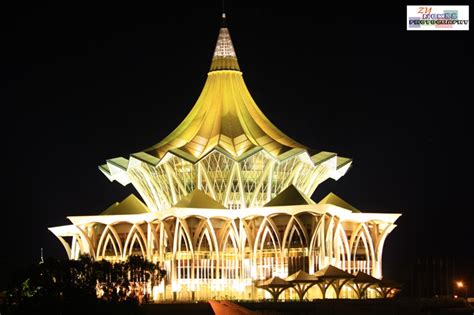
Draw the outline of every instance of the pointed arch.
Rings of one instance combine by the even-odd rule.
[[[111,233],[107,233],[104,240],[103,247],[100,253],[100,258],[103,258],[107,256],[112,256],[119,257],[120,255],[119,251],[117,249],[118,246],[111,235]],[[113,250],[114,254],[115,255],[108,255],[108,249],[110,245]]]
[[[112,244],[117,257],[122,257],[123,251],[122,253],[122,248],[120,239],[117,232],[116,231],[113,227],[113,226],[109,224],[104,229],[100,238],[97,248],[97,257],[95,258],[99,259],[104,256],[106,248],[107,248],[108,242],[112,241],[111,245]]]
[[[222,274],[221,277],[223,279],[239,279],[242,273],[241,266],[242,266],[240,245],[238,232],[236,230],[235,223],[233,220],[228,222],[225,226],[225,231],[222,235],[222,240],[220,246],[220,250],[221,256],[220,258]],[[232,286],[232,283],[227,283],[228,286]]]
[[[217,277],[219,265],[219,247],[218,242],[212,223],[210,219],[202,219],[195,230],[194,239],[196,251],[194,257],[195,260],[193,265],[195,269],[195,274],[198,279],[208,280]]]
[[[83,252],[89,254],[93,257],[97,257],[96,256],[98,252],[98,247],[94,247],[90,239],[85,232],[80,226],[76,226],[82,240],[86,242],[88,251],[86,251],[86,248],[84,248],[85,252]]]
[[[281,241],[275,225],[270,218],[264,218],[259,228],[255,239],[253,259],[253,274],[255,275],[254,279],[264,279],[273,276],[282,276],[281,263],[278,262],[281,260]],[[271,248],[265,248],[267,244]]]
[[[262,234],[265,231],[270,234],[271,237],[274,244],[274,246],[276,246],[275,250],[277,250],[281,248],[281,243],[280,238],[278,232],[278,230],[273,222],[270,218],[264,217],[262,222],[259,227],[255,237],[254,248],[254,256],[256,253],[257,249],[261,248],[262,246],[259,247],[259,242],[262,242]]]
[[[235,220],[230,220],[225,223],[225,224],[222,229],[223,232],[221,234],[219,239],[218,240],[218,244],[221,251],[222,251],[229,236],[230,235],[233,239],[235,243],[236,249],[240,252],[241,248],[241,245],[239,241],[238,243],[239,237],[239,233],[236,225],[234,221]]]
[[[143,257],[146,259],[146,245],[145,245],[143,240],[139,234],[138,233],[134,233],[129,244],[128,250],[124,250],[124,254],[128,256],[132,255],[134,251],[135,244],[138,244],[139,247]]]
[[[282,262],[285,267],[285,274],[292,274],[300,270],[309,271],[309,261],[307,257],[308,239],[307,233],[301,221],[296,216],[291,216],[287,224],[283,234],[281,251],[282,255]]]
[[[308,236],[305,228],[301,221],[296,217],[292,216],[289,221],[283,235],[282,242],[282,251],[285,252],[285,249],[289,249],[294,237],[297,236],[300,241],[299,243],[301,248],[308,246]]]
[[[176,218],[175,225],[175,231],[173,237],[173,244],[172,273],[172,283],[178,284],[181,279],[192,279],[194,269],[192,263],[194,260],[194,249],[191,234],[186,222],[184,219]]]
[[[138,223],[134,223],[131,227],[126,239],[123,250],[122,257],[124,260],[128,256],[132,254],[133,248],[135,242],[138,242],[140,248],[142,253],[143,257],[146,258],[147,249],[148,249],[146,245],[146,236],[142,229]]]
[[[193,255],[194,251],[191,235],[191,234],[187,225],[184,219],[176,218],[175,231],[174,235],[173,248],[173,253],[174,259],[178,253],[182,252],[181,251],[181,240],[184,240],[187,250],[191,252],[191,255]]]
[[[373,276],[375,258],[375,254],[373,245],[372,238],[365,223],[360,223],[351,235],[351,239],[349,243],[351,251],[352,260],[354,263],[353,271],[363,271]],[[360,247],[361,241],[364,249],[366,260],[362,261],[362,265],[359,264],[357,260],[358,250]]]

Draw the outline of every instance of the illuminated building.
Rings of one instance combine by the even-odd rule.
[[[263,292],[255,287],[255,280],[262,280],[277,276],[283,278],[301,269],[313,274],[331,264],[351,274],[361,271],[377,278],[382,277],[382,252],[385,238],[396,227],[394,223],[401,214],[373,213],[362,213],[332,193],[316,204],[310,197],[321,183],[328,179],[338,180],[351,166],[351,160],[331,152],[313,151],[290,138],[271,123],[254,102],[245,84],[227,27],[223,24],[220,30],[207,81],[198,100],[184,121],[166,138],[149,148],[125,158],[112,158],[98,168],[110,179],[124,185],[133,184],[145,203],[132,195],[107,209],[101,215],[68,217],[72,225],[49,228],[63,244],[70,259],[77,259],[80,254],[90,254],[94,259],[122,260],[134,253],[161,264],[168,273],[166,283],[156,290],[158,298],[197,299],[224,298],[254,299],[262,297]],[[307,293],[313,298],[318,296],[316,288]]]

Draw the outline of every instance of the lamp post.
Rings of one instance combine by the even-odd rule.
[[[458,295],[462,296],[460,292],[464,290],[464,298],[467,298],[467,288],[463,281],[456,281],[456,283],[455,283],[458,290],[460,294]]]

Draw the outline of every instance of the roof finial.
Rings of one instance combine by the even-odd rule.
[[[224,19],[226,18],[225,9],[225,0],[222,0],[222,18]]]

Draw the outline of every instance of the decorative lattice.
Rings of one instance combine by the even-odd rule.
[[[308,196],[312,194],[318,185],[329,177],[329,169],[323,164],[315,166],[304,153],[300,153],[281,162],[274,159],[265,151],[261,150],[241,161],[236,161],[217,150],[213,150],[206,156],[194,164],[176,156],[170,154],[164,162],[154,166],[141,162],[129,168],[127,172],[131,181],[152,211],[164,210],[177,203],[196,188],[204,192],[227,208],[232,209],[259,207],[267,203],[290,185],[294,185],[298,190]]]
[[[236,57],[236,55],[231,39],[229,31],[227,28],[221,28],[219,34],[214,54],[214,57]]]

